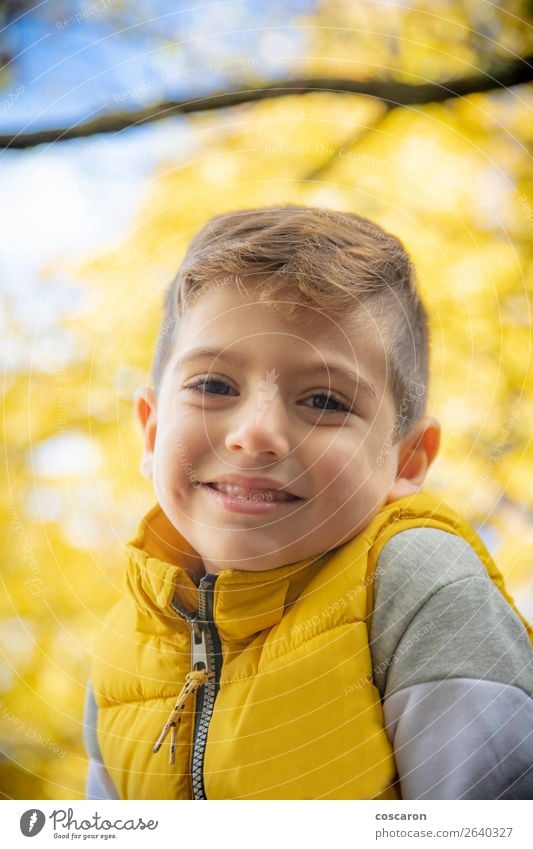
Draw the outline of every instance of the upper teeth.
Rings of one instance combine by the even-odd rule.
[[[278,490],[251,490],[235,484],[227,483],[213,483],[214,488],[218,490],[237,497],[243,497],[247,498],[260,495],[269,500],[290,500],[293,496],[285,492]]]
[[[246,496],[250,494],[250,490],[248,490],[241,486],[235,484],[225,483],[214,483],[214,487],[220,491],[223,491],[229,494]]]

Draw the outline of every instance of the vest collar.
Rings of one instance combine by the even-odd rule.
[[[220,635],[225,640],[244,640],[280,621],[287,606],[292,603],[335,550],[331,549],[325,553],[274,569],[258,572],[230,569],[219,572],[215,583],[213,617]],[[172,601],[190,617],[198,612],[198,589],[185,565],[186,555],[197,555],[197,553],[171,523],[158,504],[144,516],[135,537],[125,546],[129,558],[127,578],[130,589],[138,604],[156,613],[177,616],[171,605]]]

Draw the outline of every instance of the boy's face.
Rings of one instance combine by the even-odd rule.
[[[144,474],[153,479],[156,496],[167,517],[199,555],[198,567],[214,573],[223,569],[266,570],[307,558],[348,541],[366,526],[391,495],[397,477],[400,445],[390,446],[396,410],[386,383],[385,359],[377,324],[366,311],[334,320],[306,307],[296,322],[285,319],[281,311],[255,301],[252,286],[245,292],[225,287],[204,294],[185,312],[174,349],[165,369],[157,400],[152,389],[137,393],[137,412],[145,432]],[[214,489],[227,475],[272,479],[272,486],[252,485],[228,495]],[[273,488],[282,488],[298,498],[280,501]],[[198,347],[214,353],[192,353]]]

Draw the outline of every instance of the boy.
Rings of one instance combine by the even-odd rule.
[[[533,794],[533,676],[528,631],[503,588],[498,571],[475,531],[445,504],[421,489],[439,445],[440,423],[424,413],[428,379],[427,317],[415,287],[413,269],[400,241],[359,216],[293,206],[238,211],[212,219],[194,239],[166,296],[166,313],[153,364],[154,387],[136,392],[136,412],[144,433],[143,474],[153,482],[157,503],[128,547],[128,594],[109,615],[96,642],[86,713],[87,748],[91,756],[88,798],[349,799],[530,798]]]

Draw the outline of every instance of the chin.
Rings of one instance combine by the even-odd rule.
[[[220,569],[232,569],[249,572],[264,571],[275,568],[285,562],[282,557],[277,557],[270,551],[264,551],[259,548],[247,549],[240,546],[236,547],[234,542],[226,549],[223,544],[216,546],[212,557],[205,555],[206,559],[217,566]]]

